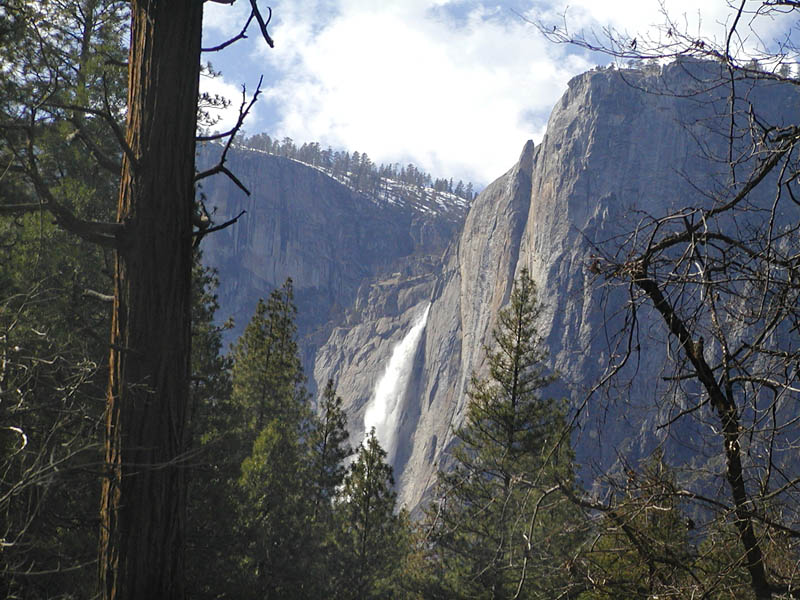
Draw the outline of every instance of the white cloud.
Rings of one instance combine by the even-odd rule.
[[[228,107],[212,107],[201,102],[201,108],[211,116],[216,122],[209,127],[210,131],[222,132],[227,131],[234,127],[239,116],[239,110],[242,104],[242,85],[235,85],[228,82],[222,76],[210,77],[203,75],[200,79],[200,94],[205,93],[212,97],[221,97],[228,101]],[[259,118],[259,107],[257,102],[251,110],[247,119],[254,121]],[[252,96],[252,90],[247,90],[245,101],[249,103]]]
[[[739,4],[723,0],[699,3],[695,0],[607,0],[601,3],[594,0],[557,0],[553,2],[538,3],[529,13],[531,18],[561,25],[565,17],[571,31],[589,36],[597,34],[601,43],[605,41],[604,31],[607,27],[626,36],[659,45],[671,42],[666,32],[669,28],[691,39],[701,39],[722,46],[725,42],[728,31],[734,21]],[[763,8],[762,0],[748,0],[745,4],[744,14],[737,25],[738,36],[733,39],[732,52],[741,54],[745,59],[759,51],[768,50],[786,24],[779,19],[765,18],[753,18],[755,11]]]
[[[436,176],[451,176],[486,184],[512,166],[526,139],[540,140],[549,113],[571,77],[607,59],[545,41],[535,27],[516,14],[511,7],[532,20],[560,23],[565,10],[571,29],[601,32],[607,26],[627,34],[657,38],[663,20],[659,0],[496,0],[492,3],[476,0],[275,0],[271,32],[276,40],[275,50],[258,43],[248,46],[254,71],[270,70],[264,113],[275,108],[277,114],[265,128],[270,135],[365,151],[377,162],[414,162]],[[727,1],[706,2],[699,17],[695,0],[665,0],[664,7],[673,18],[679,21],[686,32],[719,39],[731,17]],[[234,35],[243,21],[242,15],[216,10],[209,16],[211,32]]]
[[[282,103],[281,119],[275,134],[367,151],[376,162],[413,161],[437,175],[463,177],[486,183],[512,166],[525,141],[535,135],[570,77],[592,65],[579,57],[566,55],[564,48],[548,44],[526,23],[509,11],[476,9],[460,25],[429,10],[431,3],[414,0],[383,4],[358,0],[341,0],[337,15],[322,28],[315,28],[313,22],[296,21],[279,31],[285,48],[263,54],[287,74],[268,94]]]

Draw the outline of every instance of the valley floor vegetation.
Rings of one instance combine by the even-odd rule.
[[[582,598],[749,598],[749,581],[731,529],[723,523],[700,536],[681,502],[675,476],[661,454],[650,456],[605,505],[592,505],[576,484],[565,400],[548,398],[545,392],[556,376],[545,368],[547,354],[536,328],[541,309],[533,282],[525,270],[517,280],[508,306],[499,313],[488,354],[489,374],[471,381],[466,422],[457,430],[452,465],[442,471],[422,517],[413,521],[396,503],[392,470],[373,430],[359,443],[352,444],[341,400],[330,380],[315,402],[307,392],[298,353],[291,279],[261,302],[229,355],[222,355],[222,328],[213,324],[215,275],[198,264],[194,271],[191,443],[182,464],[188,475],[186,565],[188,598]],[[101,301],[87,302],[74,276],[58,277],[59,268],[43,282],[40,294],[13,294],[3,305],[3,403],[5,427],[3,465],[3,595],[9,598],[90,598],[94,596],[102,414],[102,343],[80,332]],[[37,257],[43,271],[62,266],[74,244],[51,229],[45,248],[35,223],[9,223],[17,259]],[[769,546],[770,567],[790,578],[796,559],[790,543],[777,537]],[[5,269],[6,282],[20,286],[21,272]],[[69,311],[82,318],[64,321],[49,311]],[[71,298],[84,299],[71,306],[61,306]]]

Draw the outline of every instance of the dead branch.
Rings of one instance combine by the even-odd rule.
[[[89,289],[85,289],[83,293],[84,296],[94,298],[104,302],[114,302],[114,295],[104,294],[94,290]]]
[[[271,49],[274,48],[274,43],[267,30],[267,26],[271,20],[272,16],[272,8],[267,7],[269,13],[265,22],[257,5],[257,0],[250,0],[252,11],[258,23],[263,37]]]
[[[203,52],[214,52],[221,51],[239,40],[247,38],[246,32],[255,15],[252,10],[245,24],[241,30],[237,35],[222,43],[215,46],[200,49]],[[220,3],[229,3],[226,1],[224,2],[217,2]]]
[[[196,174],[195,182],[216,174],[223,173],[246,194],[249,196],[250,192],[246,187],[225,165],[227,154],[232,145],[234,139],[261,92],[261,87],[263,80],[263,75],[259,80],[256,90],[248,104],[246,98],[246,88],[242,85],[242,101],[239,110],[239,115],[236,123],[232,129],[223,134],[197,138],[201,141],[218,139],[222,137],[228,137],[218,162],[215,166]]]
[[[272,9],[267,7],[269,13],[265,22],[257,5],[257,0],[250,0],[251,11],[245,24],[242,28],[239,33],[226,41],[214,46],[202,48],[201,52],[215,52],[220,51],[237,42],[248,37],[246,32],[254,18],[256,19],[262,36],[270,48],[274,48],[274,42],[268,32],[267,27],[272,17]],[[204,0],[219,4],[232,5],[236,0]]]
[[[205,227],[193,232],[193,236],[195,239],[193,244],[193,248],[197,248],[204,237],[208,234],[220,231],[232,225],[238,221],[240,217],[247,213],[243,209],[237,216],[219,225],[211,227]]]

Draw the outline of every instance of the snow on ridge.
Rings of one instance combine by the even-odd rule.
[[[431,187],[421,187],[405,183],[389,178],[381,178],[381,183],[378,187],[377,193],[372,194],[356,189],[351,183],[352,173],[336,176],[331,170],[293,158],[279,156],[264,150],[254,148],[241,144],[234,144],[233,147],[239,150],[283,158],[316,170],[342,184],[377,205],[393,205],[402,207],[406,206],[417,212],[428,215],[448,214],[465,212],[470,207],[470,202],[463,198],[452,193],[435,190]]]

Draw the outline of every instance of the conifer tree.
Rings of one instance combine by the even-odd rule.
[[[273,291],[267,301],[259,300],[254,316],[243,332],[234,349],[233,384],[233,403],[241,414],[244,440],[251,445],[254,438],[272,419],[279,418],[288,426],[299,423],[307,417],[307,392],[296,340],[296,312],[292,280],[288,279],[281,288]]]
[[[287,425],[273,417],[258,434],[251,453],[243,462],[238,483],[241,493],[239,509],[239,536],[244,545],[243,565],[245,578],[250,583],[237,596],[249,598],[283,599],[312,597],[308,588],[313,582],[310,577],[313,537],[309,527],[312,503],[306,492],[301,441],[296,428]]]
[[[85,142],[91,138],[94,150],[113,162],[119,158],[102,119],[88,118],[74,106],[98,108],[103,101],[115,111],[124,106],[123,72],[111,64],[126,57],[120,42],[125,33],[126,5],[110,0],[71,0],[58,3],[22,0],[4,0],[0,9],[0,44],[4,74],[0,78],[0,405],[0,598],[90,597],[96,584],[97,512],[100,489],[97,466],[102,460],[101,442],[107,365],[110,304],[104,302],[113,288],[106,270],[112,254],[104,249],[72,237],[54,223],[27,170],[35,162],[40,181],[45,181],[52,195],[79,219],[110,220],[112,211],[102,201],[117,188],[117,173],[102,172]]]
[[[596,504],[602,509],[596,509],[592,536],[593,542],[580,556],[580,572],[586,574],[587,590],[579,596],[580,600],[610,600],[615,598],[706,597],[714,585],[709,585],[697,563],[697,557],[688,541],[695,522],[684,513],[677,492],[676,473],[665,464],[661,451],[657,450],[653,455],[644,461],[640,474],[629,468],[608,486],[614,491],[605,505]]]
[[[232,464],[231,439],[229,433],[232,411],[230,405],[230,358],[221,354],[222,344],[222,333],[229,324],[215,325],[214,318],[218,305],[215,293],[217,283],[216,272],[201,266],[199,251],[195,257],[195,267],[193,272],[192,325],[192,371],[189,463],[191,467],[187,498],[187,537],[186,546],[187,596],[192,597],[214,597],[231,584],[220,574],[233,572],[230,549],[235,546],[233,524],[231,481],[239,474],[239,463]],[[216,566],[214,570],[207,569],[210,563]]]
[[[395,514],[396,497],[392,467],[385,462],[386,453],[381,447],[373,429],[359,448],[356,459],[351,465],[345,478],[339,505],[340,528],[338,534],[339,571],[335,573],[336,587],[333,597],[344,599],[362,600],[397,596],[392,592],[395,572],[405,551],[406,517],[404,513]]]
[[[509,306],[500,312],[493,334],[495,349],[487,349],[489,378],[472,377],[465,424],[456,431],[458,444],[453,452],[454,469],[439,474],[438,491],[441,499],[429,510],[433,523],[433,554],[441,563],[449,593],[472,598],[496,599],[518,597],[553,597],[557,584],[554,566],[562,564],[571,541],[565,525],[568,514],[558,491],[559,485],[571,479],[571,453],[564,420],[565,410],[564,401],[542,397],[543,390],[556,379],[544,364],[548,354],[536,327],[542,308],[537,300],[535,284],[524,269],[513,287]]]
[[[273,291],[268,300],[259,302],[254,315],[234,348],[233,384],[228,431],[221,437],[237,471],[231,479],[231,509],[235,514],[235,539],[226,548],[233,559],[225,559],[232,567],[226,591],[240,598],[303,598],[324,597],[331,565],[329,554],[335,550],[331,540],[331,500],[343,477],[341,462],[350,452],[347,444],[346,419],[331,382],[323,396],[320,416],[313,416],[298,351],[292,281],[288,280],[281,289]]]
[[[342,487],[346,471],[345,460],[354,452],[348,442],[347,417],[342,407],[342,398],[338,396],[332,380],[329,380],[320,399],[306,439],[300,466],[304,479],[300,484],[304,490],[308,534],[306,538],[304,553],[309,567],[304,581],[305,597],[314,598],[330,598],[336,595],[336,579],[333,575],[339,563],[338,549],[335,537],[337,523],[335,509],[335,499]]]
[[[344,461],[354,452],[348,443],[347,416],[342,407],[342,398],[338,396],[332,380],[328,380],[322,396],[313,428],[309,436],[310,471],[315,521],[328,521],[330,510],[337,488],[343,483],[346,471]]]
[[[309,431],[311,414],[296,339],[296,311],[292,282],[289,278],[280,289],[273,291],[267,301],[259,301],[254,315],[234,348],[233,383],[231,406],[234,420],[231,429],[234,461],[241,468],[235,481],[236,497],[234,508],[236,515],[240,573],[237,577],[241,597],[278,598],[303,597],[307,567],[309,526],[312,502],[308,497],[307,472],[303,442]]]

